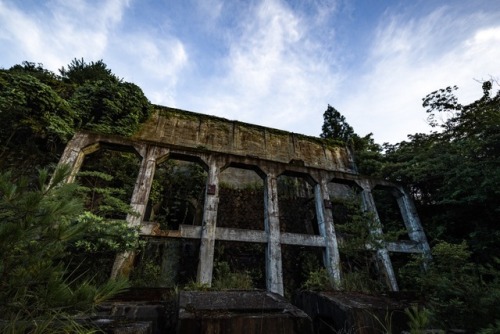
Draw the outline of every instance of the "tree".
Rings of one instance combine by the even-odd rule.
[[[332,140],[338,143],[345,145],[350,149],[356,163],[355,167],[358,172],[365,175],[376,175],[381,168],[383,158],[381,154],[382,150],[381,146],[375,143],[371,133],[362,137],[355,133],[353,128],[347,123],[345,117],[333,107],[329,105],[323,115],[324,121],[320,137],[328,140]]]
[[[421,268],[424,260],[422,256],[416,256],[401,270],[407,285],[424,296],[425,303],[431,312],[433,325],[442,328],[463,328],[471,332],[478,333],[480,328],[485,328],[499,322],[500,306],[498,300],[500,296],[500,288],[499,271],[491,266],[481,266],[471,262],[471,253],[465,241],[458,244],[439,242],[432,248],[433,261],[429,263],[426,272],[422,272]]]
[[[482,86],[484,96],[468,105],[460,105],[453,93],[454,88],[449,87],[429,94],[423,101],[434,127],[442,129],[428,134],[417,134],[409,136],[410,140],[386,147],[386,160],[382,173],[385,177],[408,184],[419,207],[419,211],[428,232],[434,238],[441,238],[450,242],[468,241],[473,253],[473,259],[482,263],[490,262],[493,256],[500,253],[498,242],[500,231],[498,224],[500,189],[500,106],[500,92],[492,93],[492,82],[485,82]]]
[[[112,72],[102,60],[95,62],[86,63],[83,59],[75,59],[69,64],[67,69],[63,67],[59,70],[61,75],[62,81],[72,85],[74,89],[68,101],[78,114],[78,123],[80,127],[103,133],[129,136],[137,130],[140,123],[146,120],[151,111],[150,103],[139,87],[132,83],[125,82],[116,76]]]
[[[87,63],[83,60],[74,59],[66,70],[63,66],[60,77],[43,68],[42,64],[27,62],[12,67],[8,70],[0,69],[0,170],[12,169],[16,174],[35,175],[36,169],[56,162],[66,143],[77,130],[84,129],[110,134],[132,135],[149,116],[152,109],[148,100],[140,88],[134,84],[122,81],[115,76],[102,60]]]
[[[63,183],[69,173],[69,168],[61,168],[56,170],[50,183],[47,170],[40,171],[37,185],[33,185],[25,178],[14,181],[9,173],[0,173],[0,332],[5,333],[22,333],[26,332],[47,333],[67,333],[81,327],[71,320],[71,316],[80,312],[90,312],[98,304],[121,291],[129,285],[126,281],[110,281],[98,287],[91,284],[89,279],[84,276],[76,277],[66,270],[67,266],[68,248],[74,242],[85,237],[86,224],[74,224],[82,211],[82,202],[76,191],[77,185]]]
[[[72,135],[74,131],[74,119],[76,115],[67,101],[62,98],[48,85],[39,80],[38,77],[52,80],[49,74],[38,68],[30,71],[21,69],[7,70],[0,70],[0,169],[6,169],[15,165],[17,172],[26,174],[30,170],[34,170],[54,161],[57,151],[62,149],[64,144]]]
[[[98,81],[87,81],[76,89],[69,102],[73,109],[78,111],[78,120],[80,128],[90,129],[97,132],[109,134],[117,134],[125,136],[129,136],[139,129],[140,123],[144,122],[149,116],[151,111],[151,105],[139,87],[134,84],[125,82],[119,82],[111,80],[100,80]]]
[[[354,134],[353,128],[346,122],[345,117],[333,107],[329,105],[323,115],[324,121],[322,128],[322,132],[320,136],[322,138],[337,140],[347,143],[351,139]]]
[[[102,59],[95,62],[86,63],[82,57],[82,59],[78,59],[74,58],[68,66],[68,68],[62,67],[59,71],[63,81],[65,82],[72,83],[77,85],[81,85],[88,81],[109,81],[120,82],[121,80],[116,76],[112,72],[103,61]]]

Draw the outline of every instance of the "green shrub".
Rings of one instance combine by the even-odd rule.
[[[235,289],[248,290],[253,288],[253,284],[251,276],[248,272],[231,272],[230,265],[226,262],[219,262],[215,264],[215,278],[212,284],[212,288],[215,290],[224,290]]]
[[[320,270],[314,271],[309,272],[308,278],[307,278],[302,287],[303,289],[310,290],[326,291],[332,289],[331,281],[328,273],[325,268],[321,268]]]
[[[428,271],[421,271],[425,259],[416,256],[410,263],[403,268],[402,275],[406,285],[415,289],[425,298],[432,313],[433,317],[431,318],[433,325],[446,329],[451,328],[462,328],[472,331],[476,331],[490,324],[494,324],[500,313],[500,306],[498,302],[500,295],[500,272],[493,267],[478,266],[471,261],[471,254],[466,243],[455,244],[440,242],[432,248],[433,261],[428,265]]]

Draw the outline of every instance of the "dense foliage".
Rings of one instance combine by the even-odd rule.
[[[65,144],[78,129],[85,129],[105,133],[129,136],[137,130],[140,123],[146,120],[151,111],[151,105],[139,87],[131,83],[125,82],[114,75],[102,61],[87,63],[83,60],[75,60],[66,68],[61,68],[59,76],[45,69],[41,65],[28,62],[14,66],[7,70],[0,68],[0,170],[14,169],[18,175],[34,174],[35,170],[57,160],[63,149]]]
[[[101,244],[88,238],[93,235],[93,226],[83,214],[82,201],[77,192],[77,185],[63,183],[68,174],[68,168],[56,169],[54,176],[50,182],[47,171],[41,170],[36,185],[30,184],[26,178],[14,181],[10,173],[0,173],[0,332],[5,333],[52,333],[87,332],[82,326],[71,320],[70,316],[81,313],[90,314],[95,306],[127,287],[127,281],[108,281],[98,286],[93,284],[90,276],[68,270],[74,257],[70,250],[88,247]],[[86,249],[77,253],[85,254]]]
[[[109,134],[132,135],[149,114],[152,107],[139,87],[116,77],[102,61],[88,63],[75,59],[57,75],[43,68],[41,64],[26,62],[6,70],[0,69],[0,317],[1,332],[24,332],[42,333],[69,332],[89,332],[71,318],[81,312],[89,315],[95,305],[118,292],[128,285],[127,281],[109,281],[111,266],[117,253],[138,248],[138,230],[129,227],[124,219],[127,214],[134,214],[128,205],[136,177],[138,160],[133,153],[119,152],[98,152],[85,159],[84,170],[73,185],[64,184],[63,180],[68,174],[67,170],[57,169],[51,182],[46,171],[38,172],[40,168],[57,162],[67,142],[77,130],[83,129]]]
[[[17,332],[32,328],[36,321],[65,319],[79,312],[88,312],[100,300],[123,287],[123,283],[105,283],[100,289],[95,283],[107,281],[108,273],[102,270],[97,274],[92,270],[110,266],[116,252],[133,249],[138,246],[138,231],[128,228],[123,220],[131,212],[128,203],[135,181],[138,161],[133,153],[101,150],[86,158],[83,170],[77,179],[80,185],[61,185],[65,172],[59,169],[49,186],[48,174],[37,170],[57,161],[66,143],[76,131],[83,129],[126,136],[132,135],[151,113],[151,106],[140,88],[119,78],[101,61],[87,63],[82,59],[76,59],[55,74],[34,63],[27,62],[0,71],[0,310],[2,319],[7,319],[5,331]],[[433,250],[434,260],[424,274],[421,270],[421,259],[416,258],[398,274],[404,279],[401,286],[419,293],[431,311],[430,318],[434,325],[447,328],[462,327],[474,331],[484,328],[493,332],[499,327],[500,285],[499,280],[500,229],[498,223],[500,206],[500,91],[495,92],[493,80],[482,84],[482,96],[471,104],[461,105],[454,94],[456,86],[434,91],[422,100],[434,130],[430,134],[410,134],[407,141],[380,146],[370,135],[359,136],[338,111],[329,105],[325,111],[322,138],[347,146],[353,152],[359,173],[406,184],[412,195]],[[149,218],[161,222],[163,228],[174,228],[188,221],[198,221],[201,211],[205,174],[199,166],[186,168],[170,162],[158,169],[151,193]],[[374,286],[369,282],[372,258],[355,247],[351,250],[346,242],[342,251],[345,289],[371,290]],[[334,214],[348,217],[347,224],[338,226],[338,232],[359,237],[350,239],[351,244],[365,243],[370,236],[365,221],[373,221],[357,209],[359,201],[345,199],[336,203]],[[305,286],[316,287],[328,282],[323,271],[311,271]],[[219,278],[228,278],[222,285],[230,285],[229,281],[242,279],[228,274],[227,262],[222,259],[215,270]],[[381,204],[390,212],[390,205],[382,200]],[[153,265],[156,277],[161,268]]]
[[[440,242],[435,245],[432,250],[433,261],[428,265],[428,270],[423,274],[421,270],[422,264],[422,258],[416,257],[401,271],[407,288],[416,289],[420,295],[425,296],[427,305],[432,310],[431,318],[434,323],[442,328],[463,328],[475,332],[480,328],[484,328],[490,325],[494,325],[500,313],[500,284],[499,271],[492,266],[478,265],[471,261],[471,253],[465,240],[458,244]]]
[[[498,219],[500,212],[500,128],[500,91],[492,95],[492,82],[484,82],[483,87],[483,97],[469,105],[461,106],[453,94],[454,88],[449,87],[429,94],[423,101],[429,115],[431,124],[440,129],[429,134],[417,134],[409,136],[410,140],[393,145],[386,145],[385,163],[379,175],[408,184],[419,207],[419,211],[428,234],[433,238],[458,243],[466,239],[472,251],[472,258],[481,263],[491,261],[491,257],[500,254],[499,242],[500,234]],[[445,118],[440,124],[435,120]]]
[[[356,162],[361,173],[402,183],[408,186],[415,202],[423,225],[433,249],[434,261],[425,274],[420,271],[419,259],[415,259],[402,274],[408,279],[401,285],[412,290],[417,289],[432,310],[434,324],[447,328],[460,327],[475,331],[481,328],[498,329],[500,296],[499,276],[500,232],[499,220],[500,210],[500,91],[493,92],[494,81],[487,81],[482,84],[483,93],[481,98],[467,105],[461,105],[454,93],[457,87],[448,87],[431,93],[422,100],[428,116],[429,123],[435,130],[428,134],[419,133],[408,136],[408,140],[395,144],[384,144],[383,148],[373,142],[370,135],[362,138],[354,133],[350,135],[350,141],[341,137],[354,151]],[[330,137],[331,131],[324,131],[336,127],[326,124],[322,137]],[[336,116],[334,121],[342,126],[346,124],[345,118]],[[333,119],[325,117],[325,122]]]

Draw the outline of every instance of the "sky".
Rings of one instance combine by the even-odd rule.
[[[83,58],[86,62],[103,60],[116,76],[139,85],[152,103],[226,118],[318,137],[323,123],[323,114],[329,104],[344,115],[357,134],[363,136],[371,132],[377,143],[396,143],[407,139],[407,135],[430,131],[421,99],[432,91],[457,84],[459,101],[464,104],[478,99],[482,94],[480,80],[500,79],[500,0],[175,0],[0,0],[0,68],[7,69],[24,61],[35,62],[56,73],[75,58]]]

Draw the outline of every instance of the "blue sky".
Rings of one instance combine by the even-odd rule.
[[[409,134],[429,131],[421,99],[431,91],[451,85],[458,85],[460,102],[467,103],[481,96],[481,86],[476,80],[500,77],[500,1],[494,0],[398,0],[304,0],[300,1],[268,0],[58,0],[49,1],[28,0],[0,0],[0,67],[7,68],[26,60],[38,63],[55,72],[74,58],[83,58],[87,61],[102,59],[116,75],[141,87],[149,99],[154,103],[315,136],[320,135],[323,113],[329,103],[340,111],[358,134],[363,135],[373,131],[376,142],[400,142]]]

